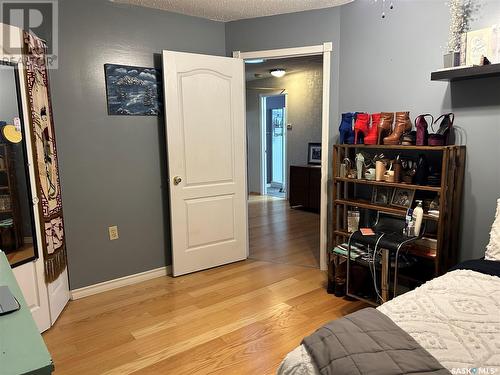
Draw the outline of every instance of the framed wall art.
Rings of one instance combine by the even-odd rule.
[[[321,156],[322,148],[321,143],[309,143],[308,146],[308,164],[321,164]]]
[[[160,70],[152,68],[139,67],[110,64],[104,64],[105,72],[107,101],[108,115],[115,115],[140,116],[156,116],[162,113],[161,76]]]

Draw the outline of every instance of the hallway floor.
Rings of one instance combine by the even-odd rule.
[[[267,196],[250,196],[248,209],[249,219],[249,232],[250,258],[252,259],[319,268],[319,242],[320,218],[318,214],[296,209],[291,209],[286,200]]]

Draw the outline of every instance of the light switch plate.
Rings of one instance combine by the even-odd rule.
[[[109,234],[109,239],[112,240],[117,240],[119,238],[118,227],[116,226],[111,226],[108,228]]]

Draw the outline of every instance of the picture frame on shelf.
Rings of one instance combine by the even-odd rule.
[[[413,202],[414,197],[415,193],[415,190],[402,188],[395,188],[394,191],[390,204],[391,206],[403,208],[407,209],[410,208]]]
[[[391,203],[391,200],[393,196],[393,190],[392,188],[375,186],[373,189],[372,194],[372,198],[371,202],[378,205],[387,206]]]
[[[466,39],[466,56],[465,60],[467,65],[481,65],[481,57],[484,56],[488,57],[489,59],[493,59],[493,53],[495,48],[494,43],[495,42],[493,32],[493,27],[487,27],[485,28],[471,31],[467,32]]]
[[[321,165],[322,147],[321,143],[309,143],[308,146],[308,164],[312,164]]]

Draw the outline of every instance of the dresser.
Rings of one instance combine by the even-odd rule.
[[[290,166],[289,189],[289,203],[291,207],[297,207],[302,208],[316,212],[320,212],[321,179],[321,165],[309,165],[299,166],[293,165]]]
[[[13,312],[9,314],[0,316],[0,375],[6,375],[34,374],[49,375],[55,369],[49,353],[28,308],[5,255],[1,250],[0,252],[0,285],[7,285],[21,306],[20,310]]]

